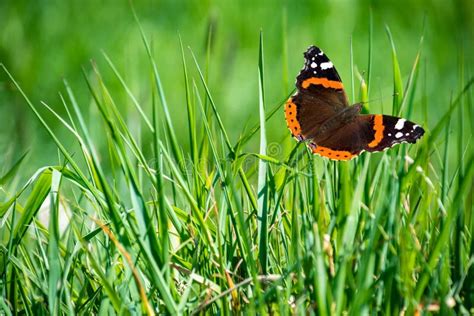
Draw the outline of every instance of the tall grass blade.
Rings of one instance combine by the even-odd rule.
[[[418,51],[409,76],[399,110],[396,115],[401,115],[408,105],[408,118],[412,110],[414,101],[414,97],[416,89],[417,77],[418,77],[419,61],[421,53],[421,50],[423,42],[423,37],[421,37]]]
[[[351,99],[352,103],[355,103],[355,86],[354,69],[354,65],[353,48],[352,37],[351,35],[350,42],[350,64],[351,82]]]
[[[59,217],[59,207],[60,199],[59,201],[60,193],[59,195],[60,184],[62,177],[61,173],[53,168],[52,173],[50,195],[51,204],[50,205],[49,228],[48,257],[48,263],[49,269],[48,273],[49,279],[48,290],[48,303],[50,315],[60,315],[59,302],[59,294],[62,267],[60,261],[60,253],[59,244],[60,240],[58,219]]]
[[[316,276],[314,279],[315,282],[314,287],[317,293],[318,311],[320,315],[324,316],[329,314],[327,303],[327,271],[325,267],[324,256],[322,249],[320,237],[317,223],[313,223],[314,245],[315,269]]]
[[[179,36],[179,40],[180,44],[181,52],[183,67],[183,73],[185,85],[186,98],[188,125],[189,141],[191,152],[192,162],[196,165],[198,157],[197,139],[196,130],[196,118],[192,101],[191,96],[189,84],[188,73],[181,36]]]
[[[5,172],[0,178],[0,186],[2,186],[6,184],[7,182],[8,181],[16,175],[21,165],[26,157],[28,153],[29,152],[26,152],[22,155],[21,155],[8,171]]]
[[[102,51],[102,55],[103,55],[106,61],[114,73],[117,78],[129,97],[148,128],[151,132],[154,132],[153,126],[147,117],[144,111],[135,97],[130,89],[127,85],[114,64],[105,52]]]
[[[172,151],[175,158],[179,162],[183,161],[183,159],[179,145],[177,139],[171,118],[167,102],[164,91],[159,74],[157,65],[153,57],[152,53],[151,48],[145,34],[137,15],[132,5],[131,7],[134,18],[139,28],[140,34],[150,63],[152,67],[155,84],[165,117],[166,130],[170,139],[172,147]],[[156,128],[154,128],[156,134],[157,132]],[[153,111],[157,114],[155,110]]]
[[[373,47],[373,11],[372,6],[369,10],[369,23],[368,38],[369,36],[368,45],[368,53],[367,74],[366,79],[367,83],[367,95],[370,96],[371,82],[372,73]],[[367,108],[369,108],[369,104],[367,104]]]
[[[264,274],[267,272],[267,266],[268,246],[267,242],[268,238],[268,230],[267,226],[268,214],[268,192],[267,171],[268,167],[266,162],[260,158],[258,165],[258,180],[257,184],[258,200],[258,217],[259,249],[259,257],[260,265]],[[263,32],[260,33],[259,50],[259,65],[258,69],[259,85],[259,104],[260,126],[260,145],[259,154],[266,157],[266,150],[267,144],[265,122],[265,112],[264,75],[264,59],[263,36]]]
[[[403,91],[403,86],[401,73],[400,69],[397,55],[394,41],[389,27],[386,24],[386,31],[391,45],[392,61],[393,75],[394,89],[392,113],[395,114],[399,113],[402,102],[404,96]]]

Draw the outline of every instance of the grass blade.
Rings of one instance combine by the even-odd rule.
[[[59,315],[60,313],[58,298],[59,300],[58,294],[60,286],[61,274],[62,269],[59,256],[60,251],[59,246],[59,225],[58,221],[59,215],[59,194],[60,184],[62,177],[61,173],[53,168],[52,172],[50,196],[51,204],[50,208],[49,225],[48,261],[49,269],[49,283],[48,287],[49,291],[48,296],[48,304],[50,315]]]
[[[400,109],[404,95],[403,92],[403,86],[400,68],[393,38],[390,30],[388,26],[386,26],[386,31],[391,45],[392,59],[393,77],[394,87],[393,94],[394,92],[393,98],[393,102],[392,113],[396,114],[400,112]]]
[[[267,225],[268,215],[268,192],[267,171],[268,167],[266,162],[260,158],[258,166],[258,180],[257,184],[258,200],[258,216],[259,248],[259,256],[260,264],[263,274],[267,273],[268,231]],[[267,145],[265,124],[264,85],[264,69],[263,32],[260,33],[259,60],[259,65],[258,69],[259,79],[259,103],[260,125],[260,147],[259,154],[266,157],[266,149]]]
[[[10,180],[17,172],[22,163],[26,157],[28,153],[29,152],[25,152],[12,166],[8,171],[6,171],[4,175],[0,177],[0,186],[2,186],[6,184],[6,182]]]

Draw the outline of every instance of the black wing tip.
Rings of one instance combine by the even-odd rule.
[[[420,126],[416,126],[413,133],[413,137],[411,143],[415,143],[420,139],[421,139],[424,134],[425,134],[425,130]]]
[[[403,139],[404,140],[399,143],[405,142],[408,143],[413,144],[417,143],[418,140],[422,138],[425,133],[425,131],[421,126],[417,125],[416,124],[413,130],[409,136]]]
[[[314,45],[310,45],[307,50],[304,54],[305,57],[307,58],[315,55],[321,53],[321,49]]]

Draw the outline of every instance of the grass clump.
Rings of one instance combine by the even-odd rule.
[[[84,78],[99,115],[87,121],[72,89],[66,81],[59,105],[34,105],[7,69],[2,67],[58,148],[59,162],[39,169],[20,189],[3,191],[0,207],[0,291],[0,310],[6,314],[103,314],[191,314],[195,313],[230,314],[236,312],[327,315],[383,313],[392,314],[438,311],[442,314],[469,313],[474,303],[472,256],[474,154],[463,133],[457,135],[459,159],[451,162],[449,125],[456,113],[472,107],[472,78],[463,85],[440,120],[431,126],[425,117],[416,117],[428,130],[426,137],[414,147],[402,145],[384,153],[362,156],[350,162],[335,163],[310,154],[305,148],[294,143],[289,150],[279,143],[269,142],[266,121],[281,109],[281,104],[269,108],[265,96],[266,85],[263,34],[260,38],[259,58],[255,61],[259,87],[255,111],[260,118],[253,128],[244,129],[238,141],[231,140],[202,68],[193,52],[181,47],[185,105],[168,104],[150,44],[141,29],[151,75],[150,104],[144,104],[135,97],[112,60],[104,53],[105,60],[136,110],[140,121],[138,130],[131,126],[115,101],[115,96],[97,65],[84,70]],[[413,96],[419,86],[419,53],[416,57],[408,80],[404,86],[393,39],[389,31],[394,79],[393,112],[409,117],[420,113]],[[177,138],[170,110],[186,112],[189,151],[185,149]],[[45,110],[54,116],[64,129],[71,133],[77,145],[65,144],[44,118]],[[21,171],[22,157],[2,175],[0,183],[5,185]],[[370,89],[370,71],[366,78],[360,76],[362,97],[367,99]],[[49,213],[47,224],[39,220],[39,212]],[[67,215],[67,226],[60,228],[60,214]],[[250,141],[259,142],[259,151],[252,151]],[[455,172],[446,170],[454,164]],[[369,48],[369,65],[373,53]]]

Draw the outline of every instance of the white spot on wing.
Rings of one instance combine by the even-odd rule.
[[[395,136],[397,139],[402,137],[403,135],[403,133],[399,132],[395,134]]]
[[[413,128],[413,130],[419,127],[419,125],[414,125]]]
[[[400,120],[399,118],[395,126],[395,129],[400,130],[403,128],[406,121],[405,119],[401,118]]]
[[[323,70],[332,68],[333,66],[332,62],[328,61],[330,62],[325,62],[320,64],[321,69],[323,69]]]
[[[316,68],[317,67],[317,63],[313,62],[311,64],[311,68]]]
[[[317,54],[319,55],[323,55],[324,54],[322,50],[321,49],[320,53]]]

